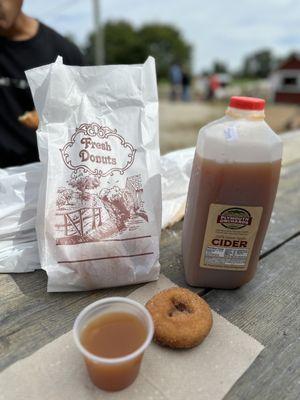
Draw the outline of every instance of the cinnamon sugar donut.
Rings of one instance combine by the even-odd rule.
[[[173,348],[191,348],[201,343],[210,332],[212,325],[212,314],[209,306],[201,297],[187,289],[174,287],[169,289],[164,290],[157,294],[147,302],[146,306],[153,319],[155,330],[154,338],[159,344]]]

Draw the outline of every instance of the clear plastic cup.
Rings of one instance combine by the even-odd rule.
[[[97,301],[84,308],[76,318],[73,329],[73,334],[76,345],[84,357],[88,372],[93,383],[101,389],[109,391],[115,391],[123,389],[130,385],[136,378],[139,372],[144,352],[149,345],[152,339],[154,331],[153,321],[149,312],[144,306],[133,300],[121,297],[112,297]],[[102,315],[116,312],[122,312],[132,314],[142,322],[146,329],[147,334],[145,340],[142,345],[133,352],[125,356],[114,358],[104,358],[91,353],[81,344],[81,335],[85,327],[93,320]]]

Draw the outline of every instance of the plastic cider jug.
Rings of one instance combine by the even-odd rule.
[[[282,149],[282,141],[264,121],[264,112],[265,100],[248,97],[232,97],[225,116],[205,126],[200,130],[196,147],[189,187],[183,228],[182,247],[185,275],[187,283],[193,286],[231,289],[239,287],[252,279],[256,270],[262,245],[270,219],[277,190],[281,167]]]

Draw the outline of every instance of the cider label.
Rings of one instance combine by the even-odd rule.
[[[200,262],[201,268],[230,270],[237,271],[245,271],[248,267],[253,247],[258,230],[263,209],[263,207],[237,206],[221,204],[215,204],[211,203],[209,210]]]

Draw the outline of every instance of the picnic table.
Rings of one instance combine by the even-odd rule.
[[[269,400],[298,399],[300,391],[299,375],[300,367],[299,332],[300,322],[299,304],[300,292],[300,273],[299,269],[300,251],[300,134],[287,139],[281,177],[273,214],[260,259],[257,274],[251,282],[236,290],[219,290],[190,288],[205,298],[212,308],[234,324],[263,344],[265,348],[246,372],[226,395],[225,400],[244,399],[260,399]],[[39,270],[32,273],[22,274],[0,274],[1,297],[0,308],[0,346],[1,352],[0,371],[18,360],[27,356],[71,329],[75,318],[82,308],[101,298],[114,295],[125,296],[137,288],[137,286],[98,290],[88,292],[46,293],[46,272]],[[170,228],[163,230],[161,240],[161,257],[162,273],[179,286],[187,287],[184,278],[181,251],[181,243],[182,221]]]

